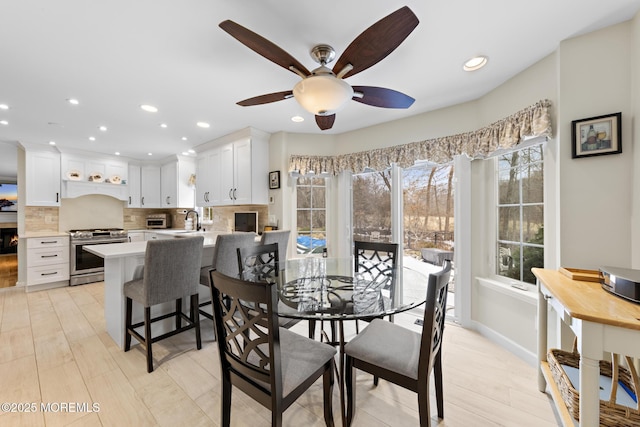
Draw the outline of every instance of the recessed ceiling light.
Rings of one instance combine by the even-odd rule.
[[[2,125],[7,125],[10,123],[6,120],[1,120],[0,123]]]
[[[148,154],[148,156],[152,156],[153,155],[150,151]]]
[[[187,141],[188,138],[183,136],[181,139],[183,141]]]
[[[210,124],[206,122],[197,122],[197,126],[203,128],[209,128],[210,126]]]
[[[107,132],[107,127],[105,126],[100,126],[98,129],[101,131],[105,132],[106,130]]]
[[[79,101],[77,99],[73,98],[69,98],[68,97],[67,102],[73,105],[78,105],[79,103]]]
[[[117,156],[121,155],[120,154],[120,152],[115,152],[114,154]]]
[[[488,60],[488,57],[480,55],[481,56],[476,56],[471,58],[464,63],[463,68],[466,71],[474,71],[479,69],[483,67],[487,64]]]
[[[6,104],[0,104],[0,109],[3,110],[8,110],[9,108],[10,107]]]
[[[166,123],[161,123],[160,126],[162,128],[166,128],[168,127]]]
[[[55,141],[49,141],[49,145],[56,145]]]
[[[182,155],[187,156],[190,154],[187,152],[182,152]]]
[[[197,153],[196,152],[195,150],[191,149],[190,150],[189,148],[188,153],[193,154]]]
[[[94,141],[97,139],[95,137],[91,136],[88,138],[90,141]]]
[[[158,108],[154,106],[146,104],[142,104],[144,105],[140,105],[140,108],[145,111],[154,113],[158,111]]]
[[[291,119],[293,122],[303,122],[304,120],[304,118],[300,116],[295,116],[291,117]]]

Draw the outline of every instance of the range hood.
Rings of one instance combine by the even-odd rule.
[[[103,195],[113,197],[119,200],[127,201],[129,192],[128,185],[124,184],[101,183],[69,180],[62,180],[62,198],[74,198],[89,195]]]

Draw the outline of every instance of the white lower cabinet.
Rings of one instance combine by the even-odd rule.
[[[68,285],[69,277],[69,265],[70,245],[68,236],[59,236],[55,237],[46,237],[26,238],[27,254],[27,287],[35,287],[42,289],[52,287]]]
[[[144,231],[140,232],[128,232],[128,238],[129,242],[136,242],[145,241],[145,234],[147,234]]]

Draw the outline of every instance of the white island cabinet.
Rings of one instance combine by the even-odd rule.
[[[105,294],[104,303],[104,314],[107,331],[120,348],[124,348],[125,300],[123,293],[123,285],[141,271],[140,267],[144,265],[144,260],[147,242],[142,241],[127,243],[116,243],[105,245],[86,245],[84,249],[104,259],[104,290]],[[205,237],[202,261],[203,266],[210,265],[213,258],[213,250],[217,236],[217,233],[197,233]],[[170,324],[176,320],[172,318],[152,324],[152,335],[156,336],[172,328]],[[173,302],[152,307],[152,317],[170,312],[176,308]],[[133,308],[134,323],[142,321],[143,315],[143,308],[134,303]],[[207,292],[202,292],[201,300],[207,297]]]

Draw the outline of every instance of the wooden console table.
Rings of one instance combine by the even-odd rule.
[[[636,357],[640,357],[640,305],[630,302],[604,291],[599,283],[573,280],[558,271],[538,268],[531,269],[538,280],[538,359],[540,365],[538,380],[539,391],[544,392],[548,384],[564,426],[573,426],[574,422],[565,405],[551,375],[547,361],[547,308],[549,304],[577,336],[578,350],[580,354],[580,426],[586,427],[599,426],[599,362],[605,351]]]

